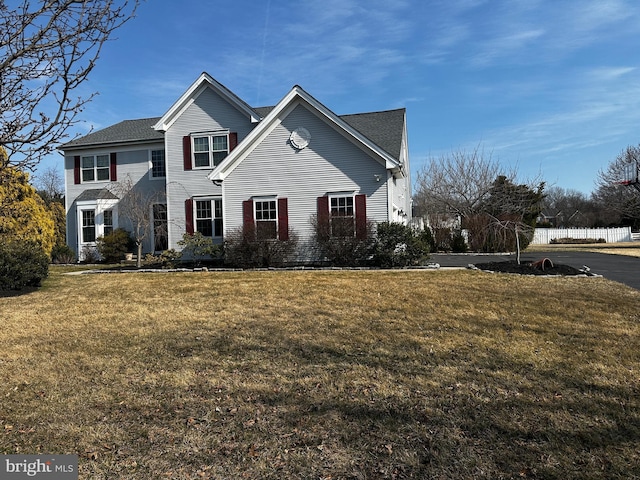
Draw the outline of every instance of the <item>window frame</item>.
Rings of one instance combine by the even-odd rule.
[[[226,130],[227,131],[219,131],[194,134],[191,135],[191,155],[192,169],[211,169],[216,167],[230,154],[230,131]],[[207,138],[207,150],[196,150],[196,140]],[[208,164],[197,165],[196,160],[198,154],[202,155],[206,153],[207,155]],[[224,138],[226,149],[216,148],[216,141],[214,140],[220,138]],[[220,154],[225,153],[221,158],[216,158],[216,154]]]
[[[267,197],[258,197],[252,198],[253,202],[254,222],[256,234],[259,239],[278,239],[279,225],[279,217],[278,200],[276,196],[271,196]],[[266,212],[269,218],[264,218]],[[267,227],[267,225],[273,225],[273,228]],[[268,204],[266,209],[264,208],[265,204]]]
[[[329,220],[329,230],[331,237],[340,237],[355,236],[356,232],[356,221],[355,198],[355,193],[350,192],[348,193],[338,193],[328,195],[328,204],[329,210],[328,214]],[[336,232],[338,223],[342,223],[341,232]],[[340,205],[340,200],[345,200],[345,205]],[[334,199],[337,203],[334,213]],[[347,228],[343,225],[350,225],[347,233]],[[344,211],[344,213],[339,212]]]
[[[102,213],[102,220],[103,218],[102,226],[103,236],[110,234],[114,231],[114,214],[113,209],[105,209]]]
[[[152,243],[154,252],[161,252],[168,249],[168,204],[164,202],[159,202],[151,204],[152,234]],[[164,207],[164,213],[163,211],[164,218],[156,217],[157,207]],[[159,242],[163,242],[161,246],[166,248],[158,249]],[[165,231],[161,231],[162,228]]]
[[[158,148],[154,149],[149,149],[149,178],[152,180],[162,180],[166,179],[167,166],[166,163],[166,153],[164,148]],[[162,152],[162,164],[161,168],[157,168],[156,164],[154,164],[154,153],[158,152]],[[161,170],[162,175],[159,175],[154,172]]]
[[[81,221],[80,226],[80,238],[81,244],[95,244],[98,237],[97,234],[96,210],[87,208],[85,209],[80,209],[80,214],[79,216]],[[91,229],[93,234],[91,239],[86,238],[86,229]],[[89,214],[89,212],[92,216],[90,224],[84,220],[86,219],[85,214]]]
[[[193,231],[202,233],[205,236],[215,239],[222,239],[224,234],[224,215],[221,195],[214,197],[197,197],[193,198]],[[211,216],[201,217],[197,214],[203,210],[199,210],[198,203],[203,203],[208,201]],[[210,221],[211,235],[205,235],[199,227],[199,222],[203,222],[206,221]]]
[[[80,156],[80,184],[90,183],[111,182],[111,153],[96,153],[94,154]],[[106,170],[107,178],[99,179],[99,172],[104,172]],[[106,165],[98,166],[98,158],[100,157],[102,161],[106,159]],[[89,159],[91,159],[92,165],[91,167],[84,167],[85,161]],[[89,172],[91,172],[93,178],[89,179],[85,179],[85,173]]]

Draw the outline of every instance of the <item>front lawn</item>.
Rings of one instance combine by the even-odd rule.
[[[42,289],[22,295],[0,297],[0,454],[78,453],[81,479],[233,479],[237,478],[318,479],[639,478],[640,466],[640,292],[601,278],[537,278],[467,271],[376,271],[129,273],[68,276],[55,267]]]

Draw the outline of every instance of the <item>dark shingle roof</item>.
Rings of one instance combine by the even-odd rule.
[[[400,109],[348,115],[341,115],[340,118],[373,142],[396,159],[400,159],[401,148],[404,126],[405,108]]]
[[[59,147],[64,150],[79,147],[98,146],[96,145],[123,143],[161,141],[164,139],[164,133],[155,130],[153,127],[160,119],[160,117],[131,120],[126,120],[71,141]]]
[[[112,199],[117,199],[118,197],[109,190],[105,188],[100,189],[91,189],[83,191],[76,199],[76,201],[90,201]]]
[[[393,110],[345,115],[339,117],[396,159],[399,159],[404,126],[405,108]],[[152,128],[160,119],[159,117],[145,119],[131,120],[126,120],[69,142],[61,146],[62,150],[103,145],[138,142],[162,141],[165,133],[157,131]],[[263,118],[275,107],[254,107],[254,111]]]

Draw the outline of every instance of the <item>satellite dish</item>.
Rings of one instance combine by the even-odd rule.
[[[290,142],[294,148],[298,150],[302,150],[310,143],[311,135],[307,129],[303,127],[298,127],[291,133],[290,138]]]

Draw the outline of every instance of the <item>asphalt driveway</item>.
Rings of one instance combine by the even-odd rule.
[[[530,262],[544,258],[550,258],[554,263],[568,265],[579,269],[587,265],[593,273],[598,274],[608,279],[619,282],[640,290],[640,258],[627,256],[585,252],[552,251],[548,252],[522,253],[521,262]],[[465,267],[471,264],[499,261],[515,260],[515,254],[508,255],[478,254],[439,254],[431,254],[431,260],[439,264],[443,267]]]

